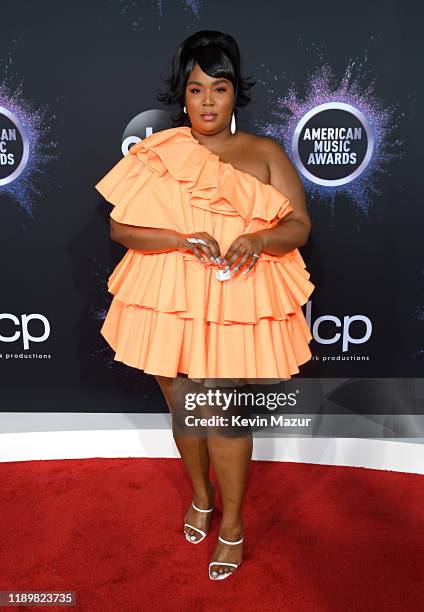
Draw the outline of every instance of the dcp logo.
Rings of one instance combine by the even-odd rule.
[[[367,342],[371,336],[372,332],[372,323],[370,319],[364,315],[359,314],[355,315],[346,315],[342,318],[332,315],[324,315],[320,316],[316,319],[311,328],[311,300],[306,303],[306,319],[314,340],[321,344],[334,344],[341,341],[342,348],[342,352],[348,352],[350,344],[362,344]],[[335,329],[333,336],[326,338],[321,337],[319,328],[321,324],[329,321]],[[351,329],[351,325],[358,321],[362,323],[363,335],[358,337],[353,336]]]
[[[29,341],[39,343],[44,341],[50,336],[50,325],[48,320],[44,315],[36,313],[30,314],[22,314],[20,318],[11,313],[0,313],[0,320],[11,320],[16,329],[14,333],[8,336],[0,335],[0,342],[4,342],[9,343],[14,342],[22,338],[23,346],[25,350],[29,350]],[[30,331],[30,321],[37,320],[41,322],[42,326],[42,331],[41,335],[32,335]]]

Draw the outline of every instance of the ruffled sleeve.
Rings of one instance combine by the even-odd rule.
[[[131,148],[129,153],[116,164],[95,186],[101,195],[114,207],[110,214],[111,218],[121,223],[135,226],[182,230],[178,220],[179,206],[181,199],[177,185],[162,178],[165,168],[153,171],[151,166],[143,162],[137,154],[140,149],[139,143]],[[170,206],[172,201],[174,207]]]

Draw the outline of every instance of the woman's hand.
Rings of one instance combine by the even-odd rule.
[[[209,259],[215,263],[219,263],[220,257],[220,248],[218,242],[208,232],[196,232],[189,234],[182,234],[179,243],[178,250],[183,251],[190,251],[197,256],[202,263],[205,263],[204,255]],[[201,241],[196,243],[194,240]]]
[[[237,273],[240,268],[246,264],[249,264],[242,273],[246,274],[251,270],[258,260],[263,250],[263,243],[261,234],[258,232],[239,236],[230,246],[225,256],[225,260],[227,261],[227,266],[223,272],[227,271],[233,264],[237,262],[237,264],[230,272],[232,276]]]

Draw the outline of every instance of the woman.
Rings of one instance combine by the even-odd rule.
[[[290,379],[311,356],[309,345],[311,335],[301,309],[314,288],[297,247],[306,245],[311,227],[301,181],[283,149],[272,139],[236,130],[237,106],[245,106],[250,99],[246,91],[253,85],[241,76],[239,50],[235,39],[217,31],[201,31],[187,38],[175,52],[168,91],[158,97],[167,104],[179,104],[180,112],[174,119],[175,127],[155,133],[133,146],[130,150],[95,187],[114,207],[110,215],[111,238],[129,249],[108,280],[108,289],[114,296],[101,332],[115,352],[115,359],[155,376],[173,417],[173,435],[193,488],[193,500],[184,517],[185,538],[196,545],[207,536],[216,493],[208,474],[211,462],[221,493],[222,515],[218,538],[209,567],[210,579],[224,579],[231,575],[242,562],[243,544],[242,500],[252,449],[252,435],[249,429],[227,432],[221,427],[202,429],[184,428],[187,396],[207,387],[239,386]],[[200,415],[213,414],[211,405],[198,407]]]

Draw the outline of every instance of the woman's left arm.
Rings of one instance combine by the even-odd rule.
[[[311,221],[306,206],[306,201],[302,183],[295,169],[287,155],[278,143],[268,138],[263,138],[262,153],[267,158],[270,174],[270,184],[287,197],[294,209],[282,219],[272,228],[244,234],[238,237],[230,246],[224,258],[228,265],[224,270],[224,272],[231,268],[231,272],[237,273],[240,268],[244,268],[243,274],[247,274],[254,266],[258,260],[260,253],[264,252],[277,256],[282,256],[291,251],[306,244],[311,230]]]
[[[307,210],[304,189],[297,172],[286,153],[276,141],[266,137],[264,141],[264,152],[267,157],[270,174],[270,184],[287,197],[295,210],[279,221],[275,227],[254,233],[260,237],[262,244],[262,251],[278,256],[282,255],[298,247],[304,246],[307,242],[311,231],[311,221]]]

